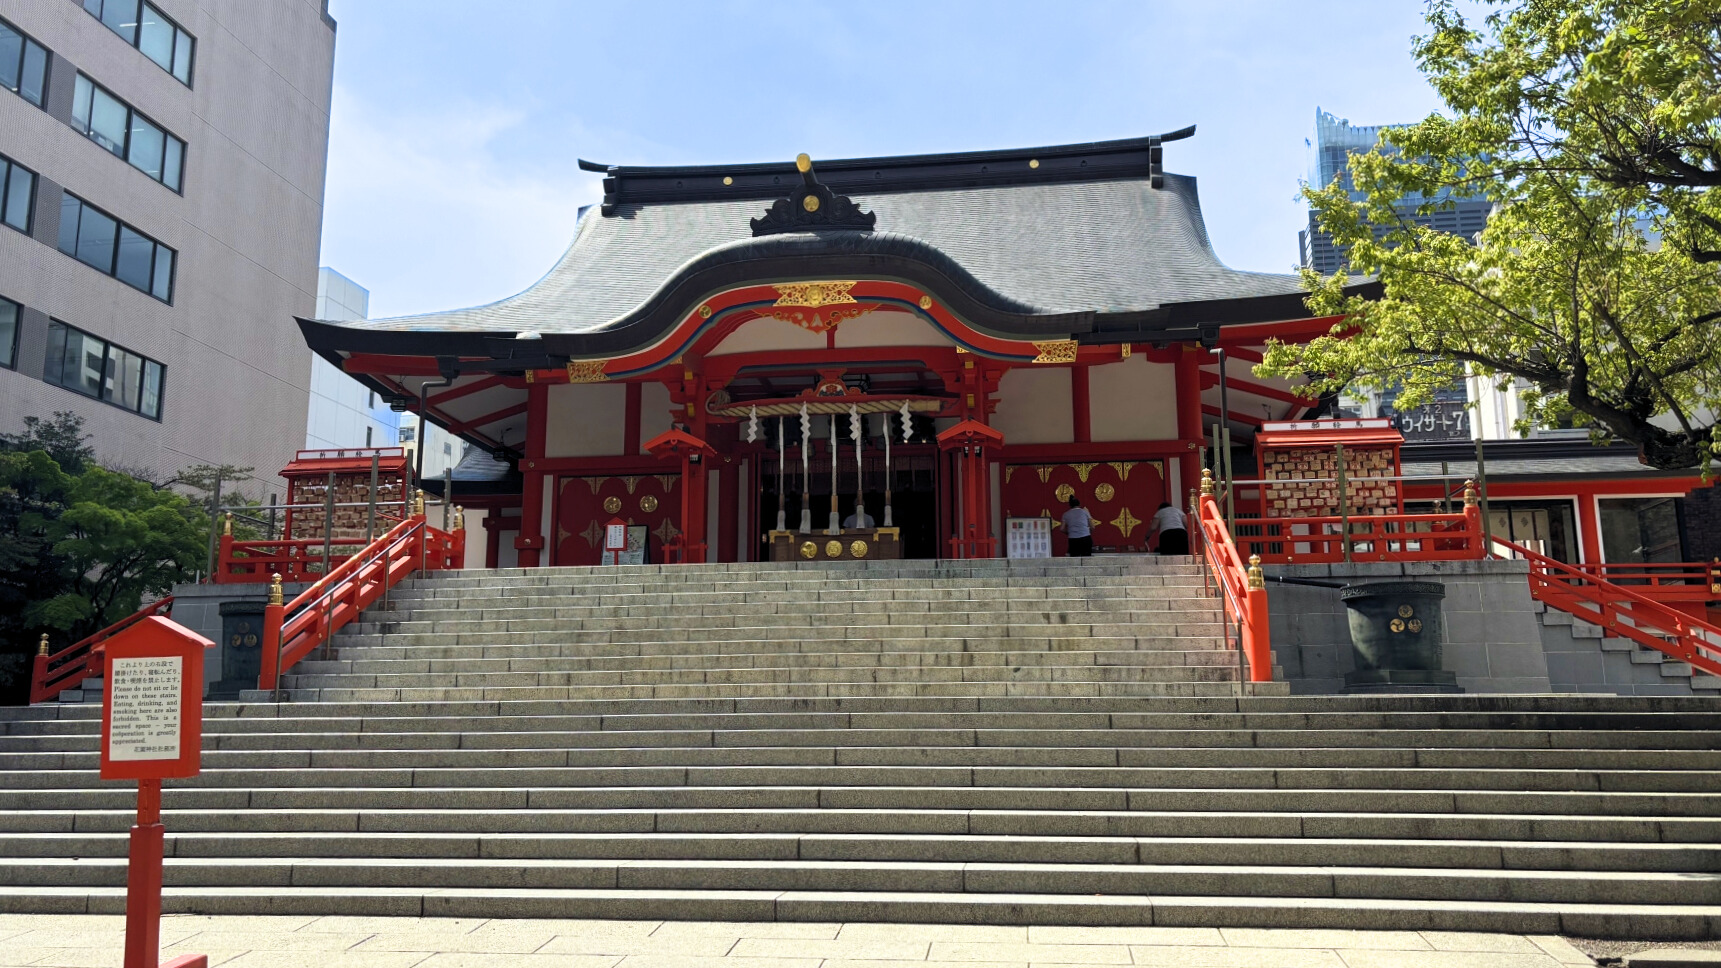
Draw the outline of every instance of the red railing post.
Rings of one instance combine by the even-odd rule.
[[[1464,488],[1463,499],[1468,547],[1474,559],[1484,559],[1491,553],[1483,533],[1481,510],[1479,504],[1477,491],[1473,481],[1466,481]]]
[[[262,690],[273,690],[277,688],[279,675],[281,635],[285,608],[283,602],[282,577],[277,573],[272,576],[268,601],[264,611],[261,646],[262,665],[258,688]]]
[[[1249,560],[1244,616],[1240,616],[1244,635],[1244,643],[1249,663],[1250,680],[1254,682],[1272,681],[1272,659],[1268,613],[1268,599],[1259,555],[1252,555]]]
[[[38,692],[45,692],[44,685],[47,682],[50,662],[49,633],[41,633],[38,653],[33,660],[32,676],[31,681],[32,688],[29,700],[32,704],[46,700],[46,695],[38,696]]]

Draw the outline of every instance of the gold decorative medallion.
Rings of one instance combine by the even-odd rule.
[[[850,552],[853,557],[857,559],[866,557],[868,550],[868,546],[866,542],[862,540],[854,540],[850,546]]]
[[[1097,485],[1094,492],[1096,500],[1102,503],[1109,502],[1115,497],[1115,488],[1110,483],[1102,483]]]
[[[1066,503],[1074,496],[1075,490],[1071,484],[1063,483],[1056,487],[1054,494],[1058,501],[1062,503]]]
[[[1423,629],[1423,624],[1420,619],[1412,618],[1407,621],[1406,625],[1408,630],[1413,633],[1418,633]]]
[[[1407,604],[1401,604],[1397,610],[1399,617],[1404,618],[1409,618],[1414,615],[1414,611],[1413,607]]]
[[[567,365],[567,374],[569,383],[576,384],[605,382],[608,378],[604,371],[606,360],[598,359],[594,360],[570,360]]]
[[[931,297],[923,295],[918,301],[919,306],[924,310],[930,309],[932,304]]]
[[[1406,624],[1404,620],[1400,618],[1395,618],[1390,621],[1389,626],[1390,630],[1394,633],[1402,633],[1406,628]]]
[[[827,557],[835,558],[841,556],[843,550],[842,543],[837,540],[829,540],[825,546],[825,553]]]
[[[773,306],[780,307],[794,307],[817,308],[828,305],[851,304],[858,302],[848,291],[858,282],[850,280],[797,283],[784,283],[773,286],[779,297]]]
[[[809,194],[803,198],[803,208],[809,213],[818,211],[820,205],[820,201],[817,195]]]
[[[809,311],[797,309],[772,309],[767,314],[772,318],[795,325],[815,333],[822,333],[836,329],[843,322],[863,316],[871,312],[871,307],[856,306],[834,309],[823,312],[816,310]]]
[[[803,558],[812,559],[816,556],[818,552],[817,545],[811,541],[807,541],[800,544],[799,552]]]
[[[672,520],[665,518],[659,526],[653,533],[659,538],[660,542],[666,545],[681,533]]]
[[[712,316],[713,312],[712,308],[708,305],[702,305],[699,309],[699,315],[703,318],[709,318]]]
[[[654,495],[647,494],[641,497],[639,503],[639,507],[642,512],[649,513],[656,511],[659,506],[658,498]]]
[[[726,186],[730,186],[733,185],[733,180],[732,176],[725,176],[722,183]]]
[[[1126,539],[1130,539],[1135,528],[1139,527],[1142,523],[1139,519],[1135,518],[1128,507],[1124,507],[1117,518],[1109,522],[1123,534]]]
[[[1077,472],[1080,482],[1086,483],[1092,470],[1098,465],[1094,463],[1077,463],[1069,465]]]
[[[1041,364],[1046,363],[1068,363],[1076,361],[1078,345],[1075,340],[1057,340],[1055,341],[1038,341],[1033,343],[1038,353],[1031,363]]]
[[[1049,478],[1054,469],[1053,465],[1038,465],[1035,469],[1038,476],[1042,484],[1049,482]]]
[[[606,513],[614,514],[620,511],[622,506],[622,502],[620,498],[612,495],[604,499],[602,506]]]
[[[1030,159],[1028,164],[1031,169],[1037,169],[1040,163],[1039,163],[1038,159]]]
[[[1127,481],[1130,472],[1137,462],[1110,462],[1109,465],[1118,473],[1120,482]]]

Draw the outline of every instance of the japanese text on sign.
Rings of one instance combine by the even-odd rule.
[[[184,657],[115,658],[111,662],[109,759],[116,761],[177,760],[180,754],[180,720]]]

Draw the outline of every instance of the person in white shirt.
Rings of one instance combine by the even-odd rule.
[[[1186,555],[1190,554],[1186,515],[1168,502],[1162,502],[1152,519],[1148,536],[1150,545],[1157,535],[1157,550],[1160,555]]]
[[[846,530],[869,529],[876,527],[874,519],[865,511],[864,507],[857,507],[855,512],[850,514],[842,523],[842,527]]]
[[[1061,517],[1068,541],[1068,557],[1087,557],[1092,555],[1093,545],[1091,531],[1093,523],[1092,515],[1083,507],[1079,498],[1072,496],[1069,500],[1069,509]]]

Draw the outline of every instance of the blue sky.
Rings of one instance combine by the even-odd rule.
[[[1362,124],[1415,120],[1440,106],[1409,56],[1410,37],[1421,29],[1421,0],[1139,0],[1135,2],[922,0],[631,2],[586,3],[575,0],[330,0],[338,31],[322,260],[370,290],[373,317],[486,303],[522,289],[549,268],[571,240],[577,209],[599,199],[599,177],[577,170],[576,157],[614,164],[681,164],[822,158],[1032,146],[1139,136],[1198,124],[1196,138],[1166,147],[1166,169],[1198,177],[1209,231],[1220,257],[1237,268],[1289,272],[1306,211],[1296,196],[1317,105]]]

